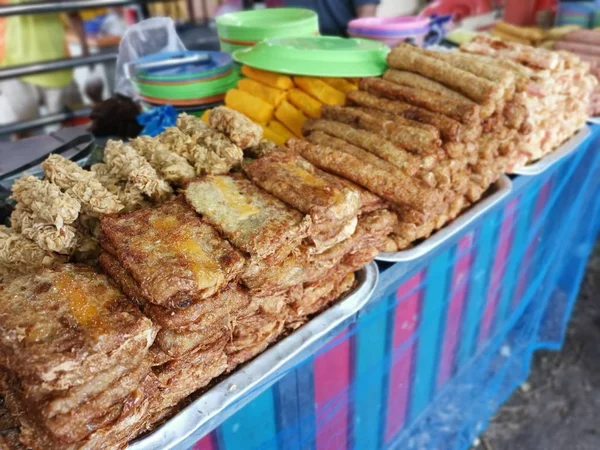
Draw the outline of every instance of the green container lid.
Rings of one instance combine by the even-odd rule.
[[[216,19],[218,35],[221,42],[238,45],[251,45],[266,38],[283,37],[310,36],[319,34],[318,15],[309,9],[293,8],[273,8],[268,9],[244,11],[222,15]]]
[[[223,93],[235,87],[239,78],[239,74],[236,69],[224,77],[205,82],[197,82],[174,85],[170,85],[146,83],[140,80],[133,79],[134,84],[138,91],[143,96],[166,100],[181,100],[196,99],[204,97],[209,97]]]
[[[337,37],[318,37],[280,38],[268,39],[250,48],[236,51],[233,55],[235,61],[256,68],[279,73],[310,76],[355,77],[380,76],[387,68],[386,58],[389,48],[384,44],[377,41],[353,38],[349,39]]]

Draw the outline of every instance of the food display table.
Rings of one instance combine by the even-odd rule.
[[[275,380],[265,380],[260,393],[246,405],[242,398],[239,404],[221,412],[221,424],[206,436],[192,435],[176,448],[201,450],[266,449],[365,449],[388,448],[415,449],[467,449],[497,409],[528,376],[534,350],[542,348],[559,350],[600,221],[600,126],[592,125],[590,137],[576,150],[540,175],[513,177],[512,192],[486,213],[431,252],[412,262],[380,263],[380,281],[371,301],[358,314],[356,320],[327,344]]]

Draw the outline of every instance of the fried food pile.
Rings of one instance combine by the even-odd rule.
[[[246,77],[240,80],[236,89],[232,89],[226,94],[225,103],[228,107],[240,112],[251,119],[262,128],[265,138],[279,145],[283,145],[287,139],[295,136],[302,137],[302,127],[308,118],[320,118],[322,105],[344,105],[346,93],[351,92],[357,89],[358,80],[351,78],[289,76],[246,66],[242,66],[241,72]],[[213,113],[218,112],[216,108],[208,113],[209,121]]]
[[[58,262],[96,260],[100,251],[97,242],[100,215],[132,211],[142,207],[167,201],[178,187],[198,175],[229,172],[233,168],[240,167],[244,148],[260,145],[262,138],[262,129],[240,113],[225,107],[214,108],[210,126],[195,118],[184,114],[180,116],[176,127],[168,129],[156,138],[139,137],[126,144],[120,141],[109,141],[104,151],[104,162],[93,165],[90,170],[85,170],[73,162],[59,155],[50,155],[42,164],[45,176],[43,180],[30,176],[25,176],[15,182],[12,189],[12,198],[18,203],[11,217],[11,228],[0,226],[0,281],[10,275],[34,271],[42,266],[48,266]]]
[[[551,51],[540,48],[534,48],[516,43],[506,42],[480,36],[473,41],[461,46],[462,52],[481,56],[483,62],[500,60],[500,64],[510,70],[526,88],[518,94],[520,104],[524,105],[527,113],[526,125],[531,129],[531,133],[521,139],[516,153],[510,160],[508,172],[512,172],[516,168],[521,167],[532,161],[536,161],[555,149],[584,125],[587,118],[592,96],[598,84],[596,78],[590,74],[589,64],[576,55],[562,51]]]
[[[13,279],[0,290],[0,351],[3,356],[0,371],[0,389],[6,405],[19,429],[19,440],[26,448],[43,449],[115,448],[145,429],[158,385],[150,369],[149,348],[158,330],[106,277],[89,266],[65,264]]]

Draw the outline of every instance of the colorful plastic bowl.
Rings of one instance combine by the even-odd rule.
[[[295,8],[274,8],[268,9],[236,12],[223,15],[216,19],[217,29],[222,52],[232,53],[237,50],[250,47],[265,39],[310,36],[319,35],[318,15],[309,9]]]

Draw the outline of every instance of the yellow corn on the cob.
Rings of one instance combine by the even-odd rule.
[[[253,68],[243,65],[241,71],[242,74],[247,77],[268,86],[284,90],[288,90],[294,87],[292,79],[288,76]]]
[[[342,78],[324,77],[319,79],[323,80],[322,81],[341,92],[346,93],[359,89],[356,85]]]
[[[276,120],[272,120],[267,126],[270,130],[281,136],[282,136],[286,139],[291,138],[295,136],[287,127],[280,122]]]
[[[225,97],[225,105],[245,115],[255,122],[260,123],[268,123],[273,117],[274,111],[274,107],[265,101],[239,89],[233,89],[228,91]]]
[[[302,127],[304,123],[307,119],[305,115],[299,110],[292,105],[286,100],[284,100],[275,111],[275,117],[282,123],[298,137],[302,137]]]
[[[261,99],[274,106],[277,107],[286,96],[286,91],[271,87],[251,79],[248,78],[242,79],[238,82],[238,89],[239,89]]]
[[[294,106],[304,113],[307,117],[318,118],[321,116],[321,111],[322,103],[320,102],[303,91],[296,88],[288,91],[288,101]]]
[[[297,76],[294,77],[294,81],[298,87],[321,102],[328,105],[345,105],[345,94],[337,90],[320,80],[315,78]]]

